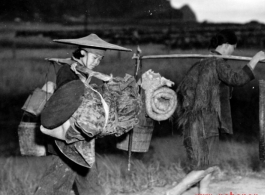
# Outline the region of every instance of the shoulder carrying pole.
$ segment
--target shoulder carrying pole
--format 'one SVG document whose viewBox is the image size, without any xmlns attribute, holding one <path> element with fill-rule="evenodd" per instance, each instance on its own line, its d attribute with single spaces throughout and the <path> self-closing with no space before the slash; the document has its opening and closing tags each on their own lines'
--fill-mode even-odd
<svg viewBox="0 0 265 195">
<path fill-rule="evenodd" d="M 214 57 L 226 59 L 233 60 L 245 61 L 249 61 L 253 58 L 250 57 L 240 56 L 227 55 L 223 55 L 203 54 L 170 54 L 166 55 L 150 55 L 142 56 L 141 58 L 142 60 L 149 59 L 164 59 L 181 58 L 205 58 Z M 133 59 L 135 59 L 138 57 L 134 56 L 133 55 Z M 259 62 L 264 63 L 265 63 L 265 60 Z"/>
<path fill-rule="evenodd" d="M 137 82 L 140 78 L 141 74 L 141 67 L 142 69 L 141 64 L 141 51 L 139 47 L 139 45 L 136 52 L 137 53 L 133 55 L 132 59 L 135 59 L 135 64 L 134 77 Z M 128 151 L 128 171 L 132 170 L 131 169 L 131 157 L 133 136 L 133 128 L 130 132 L 129 130 L 129 139 L 128 148 L 129 146 Z"/>
</svg>

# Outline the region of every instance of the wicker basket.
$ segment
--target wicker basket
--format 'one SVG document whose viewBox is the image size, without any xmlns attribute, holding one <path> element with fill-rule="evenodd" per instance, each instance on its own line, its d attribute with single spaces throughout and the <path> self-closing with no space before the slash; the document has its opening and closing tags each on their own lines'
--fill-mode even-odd
<svg viewBox="0 0 265 195">
<path fill-rule="evenodd" d="M 153 131 L 153 127 L 135 126 L 137 127 L 134 127 L 132 135 L 132 152 L 146 152 L 150 149 L 149 148 L 151 141 Z M 128 151 L 129 147 L 129 133 L 126 133 L 118 139 L 118 143 L 116 145 L 117 148 L 119 149 Z"/>
<path fill-rule="evenodd" d="M 41 132 L 40 129 L 40 125 L 36 122 L 27 122 L 21 121 L 18 127 L 19 144 L 20 148 L 21 155 L 34 156 L 45 156 L 46 154 L 46 148 L 44 142 L 44 136 Z"/>
<path fill-rule="evenodd" d="M 259 132 L 259 156 L 260 160 L 265 161 L 265 81 L 263 80 L 259 80 L 259 123 L 260 127 Z"/>
</svg>

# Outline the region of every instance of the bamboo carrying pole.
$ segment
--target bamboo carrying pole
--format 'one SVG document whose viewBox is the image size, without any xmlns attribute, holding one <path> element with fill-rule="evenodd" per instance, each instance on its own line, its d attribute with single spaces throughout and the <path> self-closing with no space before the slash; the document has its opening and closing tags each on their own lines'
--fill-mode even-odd
<svg viewBox="0 0 265 195">
<path fill-rule="evenodd" d="M 215 57 L 220 58 L 234 60 L 245 61 L 249 61 L 253 58 L 249 57 L 239 56 L 227 55 L 223 55 L 201 54 L 169 54 L 167 55 L 151 55 L 141 56 L 141 60 L 150 59 L 162 59 L 179 58 L 204 58 Z M 133 56 L 132 60 L 133 59 L 137 59 L 137 56 Z M 265 63 L 265 60 L 261 61 L 259 62 Z"/>
<path fill-rule="evenodd" d="M 139 78 L 140 80 L 141 72 L 141 59 L 140 61 L 141 55 L 140 56 L 141 52 L 141 51 L 139 47 L 140 46 L 138 46 L 136 54 L 134 54 L 133 59 L 135 59 L 135 65 L 134 76 L 137 82 L 138 80 Z M 129 131 L 129 135 L 128 148 L 128 171 L 132 170 L 131 169 L 131 153 L 132 153 L 133 131 L 135 129 L 131 129 L 133 130 Z"/>
</svg>

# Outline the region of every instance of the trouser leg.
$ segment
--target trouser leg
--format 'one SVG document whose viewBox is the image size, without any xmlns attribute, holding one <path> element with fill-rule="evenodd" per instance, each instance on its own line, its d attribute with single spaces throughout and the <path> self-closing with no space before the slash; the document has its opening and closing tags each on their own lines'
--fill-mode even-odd
<svg viewBox="0 0 265 195">
<path fill-rule="evenodd" d="M 216 163 L 215 154 L 218 152 L 217 147 L 218 149 L 219 138 L 218 136 L 214 136 L 206 139 L 204 138 L 202 128 L 203 128 L 202 121 L 196 121 L 190 125 L 184 132 L 184 145 L 186 149 L 187 154 L 190 161 L 190 168 L 192 171 L 185 176 L 182 181 L 172 188 L 167 191 L 166 195 L 180 195 L 184 193 L 188 189 L 192 186 L 198 183 L 200 184 L 199 189 L 199 193 L 207 193 L 209 189 L 208 189 L 212 174 L 214 172 L 218 170 L 218 167 L 212 165 Z"/>
<path fill-rule="evenodd" d="M 61 160 L 58 156 L 54 156 L 51 163 L 49 167 L 46 171 L 41 179 L 40 178 L 39 184 L 35 193 L 35 195 L 66 195 L 70 194 L 74 182 L 75 174 L 71 168 Z"/>
<path fill-rule="evenodd" d="M 207 142 L 208 141 L 204 138 L 203 127 L 203 122 L 198 120 L 197 120 L 192 123 L 188 125 L 184 131 L 184 141 L 183 143 L 185 148 L 189 163 L 189 171 L 196 170 L 201 170 L 205 168 L 206 168 L 209 163 L 209 148 Z"/>
<path fill-rule="evenodd" d="M 195 121 L 185 126 L 184 133 L 183 138 L 184 136 L 184 142 L 183 142 L 186 150 L 187 156 L 190 162 L 190 171 L 193 170 L 201 170 L 206 169 L 211 166 L 218 164 L 218 158 L 217 153 L 218 155 L 219 141 L 219 135 L 217 134 L 209 137 L 209 135 L 207 138 L 207 133 L 205 133 L 206 129 L 217 129 L 216 131 L 218 131 L 218 123 L 217 122 L 213 122 L 211 123 L 207 121 L 208 123 L 205 122 L 201 120 L 195 120 Z M 213 132 L 216 130 L 212 130 Z"/>
<path fill-rule="evenodd" d="M 82 167 L 77 171 L 77 174 L 75 180 L 76 187 L 79 194 L 80 195 L 104 195 L 106 194 L 104 188 L 99 184 L 98 175 L 98 170 L 96 164 L 96 162 L 90 169 Z"/>
<path fill-rule="evenodd" d="M 218 158 L 219 146 L 219 137 L 217 136 L 212 136 L 212 137 L 205 139 L 207 140 L 207 144 L 209 149 L 209 166 L 217 165 L 219 160 Z M 211 173 L 207 175 L 200 181 L 199 189 L 199 193 L 201 194 L 205 194 L 209 193 L 209 186 L 213 176 L 213 173 Z"/>
</svg>

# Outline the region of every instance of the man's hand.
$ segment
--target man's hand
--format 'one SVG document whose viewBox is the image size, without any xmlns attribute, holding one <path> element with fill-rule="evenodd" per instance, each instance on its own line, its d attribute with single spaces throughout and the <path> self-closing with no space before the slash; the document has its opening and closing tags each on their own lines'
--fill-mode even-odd
<svg viewBox="0 0 265 195">
<path fill-rule="evenodd" d="M 263 51 L 260 51 L 256 53 L 253 57 L 248 64 L 252 69 L 253 70 L 256 66 L 259 61 L 261 61 L 265 60 L 265 55 Z"/>
</svg>

